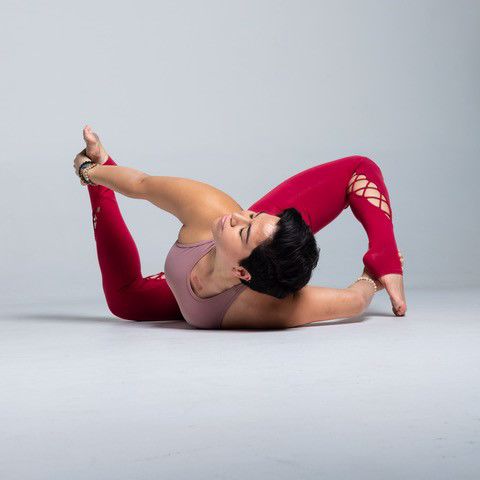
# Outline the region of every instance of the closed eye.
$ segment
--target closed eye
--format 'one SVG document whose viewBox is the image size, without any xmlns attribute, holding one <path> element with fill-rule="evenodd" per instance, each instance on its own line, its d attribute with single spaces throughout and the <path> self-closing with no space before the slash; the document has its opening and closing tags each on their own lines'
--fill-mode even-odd
<svg viewBox="0 0 480 480">
<path fill-rule="evenodd" d="M 249 230 L 251 230 L 251 226 L 250 224 L 248 228 L 247 226 L 247 235 L 245 240 L 245 244 L 246 242 L 247 244 L 250 233 Z M 258 216 L 263 213 L 267 213 L 264 211 L 260 211 L 262 212 L 258 212 L 256 215 L 250 214 L 250 218 L 254 218 Z M 241 235 L 242 231 L 246 229 L 244 228 L 242 228 L 239 233 L 240 233 L 240 236 L 242 239 Z"/>
<path fill-rule="evenodd" d="M 245 226 L 244 228 L 240 229 L 239 234 L 241 239 L 243 240 L 242 236 L 242 232 L 245 230 Z M 254 215 L 252 214 L 250 214 L 250 218 L 254 218 Z"/>
</svg>

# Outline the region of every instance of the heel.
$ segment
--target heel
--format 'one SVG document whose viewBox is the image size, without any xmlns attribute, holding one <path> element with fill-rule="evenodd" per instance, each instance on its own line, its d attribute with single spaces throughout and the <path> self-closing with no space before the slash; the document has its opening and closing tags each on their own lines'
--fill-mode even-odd
<svg viewBox="0 0 480 480">
<path fill-rule="evenodd" d="M 390 250 L 374 251 L 369 250 L 363 257 L 363 263 L 368 270 L 374 277 L 379 278 L 387 274 L 398 274 L 403 275 L 403 271 L 400 259 L 397 251 L 394 252 Z"/>
</svg>

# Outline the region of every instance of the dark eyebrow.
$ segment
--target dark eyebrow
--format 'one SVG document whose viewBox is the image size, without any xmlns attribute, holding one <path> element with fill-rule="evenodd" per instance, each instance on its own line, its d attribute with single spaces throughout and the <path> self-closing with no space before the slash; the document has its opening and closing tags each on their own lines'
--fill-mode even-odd
<svg viewBox="0 0 480 480">
<path fill-rule="evenodd" d="M 246 242 L 248 245 L 248 242 L 250 234 L 251 229 L 251 225 L 250 225 L 247 230 Z M 259 215 L 263 213 L 268 213 L 264 211 L 262 211 L 256 214 L 254 218 L 258 217 Z"/>
</svg>

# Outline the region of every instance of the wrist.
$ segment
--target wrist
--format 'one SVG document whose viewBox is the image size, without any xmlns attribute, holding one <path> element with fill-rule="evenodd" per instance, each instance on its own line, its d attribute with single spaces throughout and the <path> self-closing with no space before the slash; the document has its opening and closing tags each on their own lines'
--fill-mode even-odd
<svg viewBox="0 0 480 480">
<path fill-rule="evenodd" d="M 354 284 L 358 282 L 365 284 L 368 284 L 373 291 L 373 295 L 374 294 L 378 291 L 377 285 L 374 279 L 367 275 L 363 274 L 357 278 L 354 283 Z"/>
<path fill-rule="evenodd" d="M 377 288 L 377 292 L 385 288 L 384 287 L 382 283 L 376 278 L 370 274 L 366 268 L 365 267 L 361 276 L 370 278 L 375 284 Z"/>
<path fill-rule="evenodd" d="M 90 185 L 95 186 L 98 184 L 95 180 L 95 171 L 98 167 L 98 164 L 88 161 L 82 164 L 79 168 L 78 177 L 79 175 L 82 185 Z"/>
<path fill-rule="evenodd" d="M 358 279 L 347 288 L 354 292 L 361 297 L 364 308 L 362 309 L 366 309 L 370 303 L 372 299 L 375 294 L 375 290 L 372 284 L 368 281 L 362 280 L 364 281 L 358 281 Z"/>
</svg>

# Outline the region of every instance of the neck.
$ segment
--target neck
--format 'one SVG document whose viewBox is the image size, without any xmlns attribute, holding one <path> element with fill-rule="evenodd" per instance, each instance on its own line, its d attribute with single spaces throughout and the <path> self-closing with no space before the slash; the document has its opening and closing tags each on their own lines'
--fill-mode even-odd
<svg viewBox="0 0 480 480">
<path fill-rule="evenodd" d="M 197 264 L 192 273 L 191 279 L 194 289 L 199 296 L 208 297 L 216 295 L 236 285 L 242 283 L 227 273 L 220 263 L 216 254 L 216 247 L 213 247 Z"/>
</svg>

